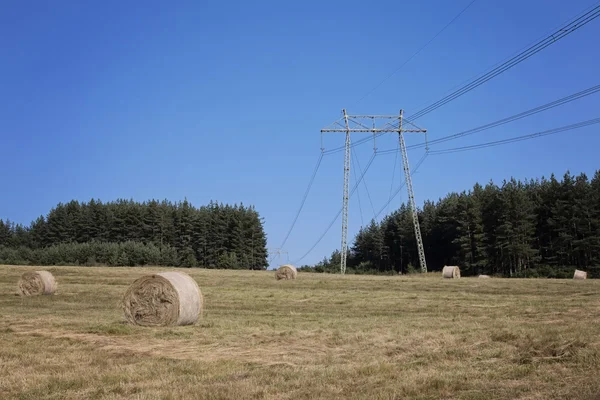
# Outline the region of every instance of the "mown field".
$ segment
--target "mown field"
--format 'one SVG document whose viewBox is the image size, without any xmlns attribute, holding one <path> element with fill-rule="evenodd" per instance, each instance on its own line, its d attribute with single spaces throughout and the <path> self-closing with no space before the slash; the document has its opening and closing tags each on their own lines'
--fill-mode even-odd
<svg viewBox="0 0 600 400">
<path fill-rule="evenodd" d="M 56 296 L 24 298 L 15 295 L 19 274 L 33 267 L 0 266 L 0 399 L 10 399 L 360 399 L 600 399 L 600 281 L 489 279 L 442 280 L 440 275 L 383 277 L 300 274 L 297 281 L 275 281 L 274 272 L 187 270 L 198 282 L 206 299 L 202 321 L 191 327 L 143 328 L 124 324 L 119 302 L 128 285 L 139 276 L 165 268 L 113 268 L 51 267 L 59 285 Z"/>
</svg>

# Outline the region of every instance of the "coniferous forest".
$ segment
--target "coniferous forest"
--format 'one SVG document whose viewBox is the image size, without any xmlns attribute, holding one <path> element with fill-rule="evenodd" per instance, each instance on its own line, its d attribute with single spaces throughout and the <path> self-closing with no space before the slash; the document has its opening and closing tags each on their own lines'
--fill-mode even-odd
<svg viewBox="0 0 600 400">
<path fill-rule="evenodd" d="M 560 181 L 552 177 L 523 182 L 512 179 L 499 185 L 491 182 L 483 186 L 477 183 L 471 191 L 449 194 L 436 202 L 426 201 L 418 213 L 429 271 L 439 270 L 445 265 L 460 265 L 463 275 L 485 274 L 514 277 L 571 277 L 575 268 L 587 270 L 590 277 L 600 277 L 600 170 L 590 180 L 584 173 L 576 177 L 567 172 Z M 197 209 L 187 201 L 176 203 L 154 200 L 142 203 L 126 200 L 104 203 L 92 200 L 82 203 L 75 201 L 59 205 L 27 226 L 0 220 L 0 263 L 43 265 L 151 265 L 237 269 L 264 269 L 268 266 L 265 234 L 261 217 L 253 207 L 223 205 L 215 202 Z M 417 250 L 411 215 L 405 204 L 379 222 L 373 221 L 359 231 L 349 252 L 348 273 L 409 273 L 419 270 Z M 336 251 L 315 266 L 303 266 L 303 270 L 321 272 L 335 272 L 339 271 L 340 253 Z"/>
<path fill-rule="evenodd" d="M 419 213 L 419 218 L 429 271 L 440 270 L 445 265 L 459 265 L 463 275 L 485 274 L 512 277 L 572 277 L 575 268 L 586 270 L 589 277 L 600 277 L 600 170 L 590 179 L 584 174 L 574 176 L 567 172 L 560 181 L 553 176 L 548 179 L 534 180 L 523 182 L 512 179 L 499 185 L 490 182 L 484 186 L 477 184 L 469 192 L 451 193 L 436 202 L 426 201 Z M 367 226 L 360 229 L 348 254 L 348 273 L 409 273 L 420 269 L 411 215 L 407 204 L 402 206 L 379 222 L 373 221 Z M 336 250 L 331 256 L 314 266 L 305 266 L 301 269 L 317 272 L 339 271 L 340 253 Z"/>
<path fill-rule="evenodd" d="M 241 205 L 230 206 L 211 202 L 208 206 L 196 208 L 187 201 L 176 203 L 154 200 L 142 203 L 126 200 L 104 203 L 92 199 L 88 203 L 75 201 L 58 205 L 50 211 L 46 217 L 41 216 L 27 226 L 0 220 L 0 263 L 11 264 L 56 265 L 159 265 L 189 267 L 241 269 L 267 269 L 266 237 L 262 219 L 254 208 Z"/>
</svg>

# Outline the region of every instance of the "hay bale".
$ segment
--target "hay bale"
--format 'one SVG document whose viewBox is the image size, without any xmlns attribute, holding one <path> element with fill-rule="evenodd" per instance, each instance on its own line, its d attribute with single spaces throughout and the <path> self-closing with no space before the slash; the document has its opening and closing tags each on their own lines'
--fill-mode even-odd
<svg viewBox="0 0 600 400">
<path fill-rule="evenodd" d="M 490 276 L 488 275 L 479 275 L 478 278 L 490 278 Z"/>
<path fill-rule="evenodd" d="M 143 326 L 159 326 L 190 325 L 196 323 L 198 319 L 203 306 L 203 300 L 201 292 L 195 280 L 183 272 L 170 271 L 141 277 L 134 281 L 125 294 L 123 300 L 123 309 L 126 320 L 130 323 Z"/>
<path fill-rule="evenodd" d="M 574 275 L 573 279 L 578 280 L 588 279 L 587 278 L 587 272 L 579 270 L 576 269 Z"/>
<path fill-rule="evenodd" d="M 18 285 L 18 293 L 23 296 L 44 295 L 52 295 L 56 291 L 57 285 L 55 279 L 51 273 L 47 271 L 32 271 L 23 273 L 19 280 Z"/>
<path fill-rule="evenodd" d="M 460 278 L 460 270 L 458 266 L 444 266 L 442 273 L 443 278 L 452 279 L 456 279 Z"/>
<path fill-rule="evenodd" d="M 277 280 L 292 280 L 296 279 L 297 275 L 297 269 L 292 265 L 287 264 L 289 265 L 284 265 L 282 266 L 276 271 L 275 276 Z"/>
</svg>

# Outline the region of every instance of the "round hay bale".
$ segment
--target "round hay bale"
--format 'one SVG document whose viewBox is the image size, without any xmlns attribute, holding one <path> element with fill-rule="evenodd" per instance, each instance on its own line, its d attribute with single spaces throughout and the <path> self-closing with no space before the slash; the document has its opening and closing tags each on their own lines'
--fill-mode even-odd
<svg viewBox="0 0 600 400">
<path fill-rule="evenodd" d="M 456 279 L 460 278 L 460 271 L 459 267 L 455 266 L 444 266 L 442 273 L 443 278 L 450 279 Z"/>
<path fill-rule="evenodd" d="M 57 285 L 55 279 L 51 273 L 47 271 L 31 271 L 23 273 L 18 283 L 18 293 L 23 296 L 46 295 L 52 295 L 56 291 Z"/>
<path fill-rule="evenodd" d="M 488 275 L 479 275 L 478 278 L 490 278 L 490 276 Z"/>
<path fill-rule="evenodd" d="M 190 325 L 196 323 L 198 319 L 203 306 L 203 300 L 201 292 L 195 280 L 183 272 L 169 271 L 141 277 L 134 281 L 125 294 L 123 300 L 123 309 L 126 320 L 130 323 L 143 326 L 171 326 Z"/>
<path fill-rule="evenodd" d="M 287 264 L 289 265 L 284 265 L 282 266 L 276 271 L 275 276 L 277 280 L 292 280 L 296 279 L 297 275 L 297 269 L 292 265 Z"/>
<path fill-rule="evenodd" d="M 574 275 L 573 279 L 578 280 L 588 279 L 587 278 L 587 272 L 579 270 L 576 269 Z"/>
</svg>

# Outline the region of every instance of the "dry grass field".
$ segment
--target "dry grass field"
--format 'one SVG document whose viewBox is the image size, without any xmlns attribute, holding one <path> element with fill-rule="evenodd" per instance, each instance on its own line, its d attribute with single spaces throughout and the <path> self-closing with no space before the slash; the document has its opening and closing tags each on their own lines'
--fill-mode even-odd
<svg viewBox="0 0 600 400">
<path fill-rule="evenodd" d="M 275 281 L 273 272 L 187 270 L 198 282 L 206 299 L 203 319 L 193 327 L 143 328 L 124 324 L 119 302 L 128 285 L 140 275 L 165 269 L 60 267 L 47 268 L 55 275 L 59 286 L 55 296 L 23 298 L 15 295 L 18 278 L 28 267 L 0 266 L 0 399 L 395 399 L 600 399 L 600 281 L 479 279 L 442 280 L 440 275 L 389 277 L 347 276 L 301 273 L 296 281 Z"/>
</svg>

